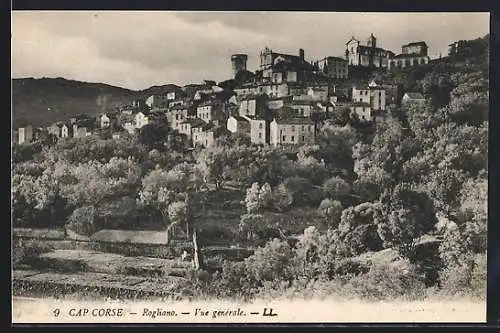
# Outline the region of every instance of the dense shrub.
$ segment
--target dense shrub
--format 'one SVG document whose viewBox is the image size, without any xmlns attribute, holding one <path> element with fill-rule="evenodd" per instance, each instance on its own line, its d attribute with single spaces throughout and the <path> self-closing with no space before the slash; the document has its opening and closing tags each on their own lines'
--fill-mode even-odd
<svg viewBox="0 0 500 333">
<path fill-rule="evenodd" d="M 68 220 L 67 228 L 80 235 L 89 236 L 95 233 L 98 229 L 96 223 L 97 211 L 94 206 L 83 206 L 85 207 L 78 208 L 71 214 Z"/>
<path fill-rule="evenodd" d="M 422 297 L 425 286 L 423 280 L 423 276 L 417 273 L 416 267 L 405 261 L 400 261 L 391 263 L 384 263 L 373 265 L 367 273 L 361 274 L 352 278 L 350 285 L 353 293 L 362 298 L 378 300 L 402 297 L 413 298 Z"/>
<path fill-rule="evenodd" d="M 34 258 L 43 253 L 49 252 L 54 248 L 50 245 L 42 241 L 33 239 L 27 240 L 20 238 L 14 240 L 12 250 L 12 261 L 14 268 L 20 265 L 25 263 L 29 263 L 30 259 Z"/>
</svg>

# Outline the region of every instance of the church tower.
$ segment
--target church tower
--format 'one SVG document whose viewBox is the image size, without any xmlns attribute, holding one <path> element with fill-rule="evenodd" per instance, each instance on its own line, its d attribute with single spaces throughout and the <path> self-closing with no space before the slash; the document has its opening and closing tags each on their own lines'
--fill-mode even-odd
<svg viewBox="0 0 500 333">
<path fill-rule="evenodd" d="M 367 46 L 374 48 L 376 48 L 376 39 L 372 32 L 370 36 L 367 40 Z"/>
<path fill-rule="evenodd" d="M 374 63 L 374 59 L 376 46 L 376 39 L 373 34 L 372 32 L 371 34 L 367 41 L 367 46 L 370 48 L 368 52 L 369 52 L 369 67 L 373 67 Z"/>
</svg>

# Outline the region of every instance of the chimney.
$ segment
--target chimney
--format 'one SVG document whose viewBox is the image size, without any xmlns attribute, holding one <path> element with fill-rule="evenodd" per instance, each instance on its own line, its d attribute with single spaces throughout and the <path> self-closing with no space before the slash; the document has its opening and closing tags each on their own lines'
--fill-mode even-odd
<svg viewBox="0 0 500 333">
<path fill-rule="evenodd" d="M 301 60 L 304 60 L 304 49 L 300 48 L 302 49 L 299 49 L 299 56 Z"/>
</svg>

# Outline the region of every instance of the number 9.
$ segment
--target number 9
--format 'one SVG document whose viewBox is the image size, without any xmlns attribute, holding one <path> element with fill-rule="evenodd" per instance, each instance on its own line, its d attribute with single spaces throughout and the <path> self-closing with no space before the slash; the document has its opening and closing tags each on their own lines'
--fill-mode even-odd
<svg viewBox="0 0 500 333">
<path fill-rule="evenodd" d="M 53 313 L 55 317 L 58 317 L 60 313 L 60 311 L 57 307 L 54 311 L 53 309 Z"/>
</svg>

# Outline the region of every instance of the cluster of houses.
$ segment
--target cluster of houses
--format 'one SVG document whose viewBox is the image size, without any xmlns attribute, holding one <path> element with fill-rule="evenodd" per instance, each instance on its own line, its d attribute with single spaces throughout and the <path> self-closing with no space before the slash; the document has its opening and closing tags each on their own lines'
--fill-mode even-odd
<svg viewBox="0 0 500 333">
<path fill-rule="evenodd" d="M 314 143 L 319 123 L 340 109 L 346 109 L 361 122 L 372 122 L 385 115 L 388 109 L 400 102 L 404 104 L 426 102 L 421 93 L 405 93 L 401 102 L 397 100 L 397 87 L 391 84 L 384 84 L 373 81 L 363 82 L 349 80 L 349 66 L 397 67 L 414 66 L 428 63 L 427 48 L 424 42 L 412 43 L 403 46 L 401 54 L 396 56 L 392 52 L 377 48 L 375 36 L 371 35 L 366 46 L 353 38 L 347 42 L 345 58 L 327 57 L 317 61 L 306 61 L 303 48 L 295 55 L 275 52 L 266 47 L 260 54 L 260 67 L 253 73 L 246 70 L 247 55 L 237 54 L 230 57 L 234 78 L 218 84 L 208 80 L 201 84 L 190 84 L 183 87 L 174 86 L 170 90 L 141 99 L 94 117 L 82 116 L 73 118 L 66 122 L 58 122 L 43 130 L 57 138 L 83 137 L 103 129 L 111 131 L 113 138 L 119 138 L 122 133 L 134 134 L 143 127 L 156 121 L 166 121 L 171 128 L 184 136 L 191 146 L 210 147 L 219 136 L 235 134 L 247 135 L 252 143 L 275 146 L 309 144 Z M 17 129 L 18 143 L 30 142 L 36 137 L 34 129 L 29 125 Z M 241 71 L 248 74 L 245 80 L 235 80 Z M 231 81 L 235 85 L 227 87 Z"/>
</svg>

